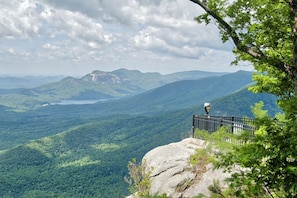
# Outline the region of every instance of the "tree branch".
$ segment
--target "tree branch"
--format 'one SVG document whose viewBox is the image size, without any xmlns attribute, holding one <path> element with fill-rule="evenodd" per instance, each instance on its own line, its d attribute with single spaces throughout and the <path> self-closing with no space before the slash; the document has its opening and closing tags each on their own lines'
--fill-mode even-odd
<svg viewBox="0 0 297 198">
<path fill-rule="evenodd" d="M 267 60 L 265 61 L 266 63 L 268 59 L 264 53 L 256 46 L 252 44 L 249 44 L 249 46 L 243 44 L 235 30 L 221 17 L 215 12 L 209 8 L 206 1 L 196 0 L 189 0 L 192 2 L 198 5 L 202 8 L 219 23 L 220 27 L 227 32 L 230 37 L 233 41 L 238 50 L 248 54 L 254 58 L 258 60 Z M 280 61 L 276 61 L 278 62 L 271 63 L 274 67 L 288 74 L 288 70 L 285 66 L 284 62 Z"/>
<path fill-rule="evenodd" d="M 196 4 L 197 4 L 202 8 L 211 16 L 216 20 L 217 20 L 220 25 L 229 35 L 233 41 L 235 45 L 239 50 L 244 52 L 248 54 L 257 59 L 261 59 L 265 56 L 264 55 L 260 50 L 255 51 L 256 46 L 253 46 L 253 45 L 250 47 L 243 45 L 239 37 L 233 28 L 222 18 L 216 13 L 210 9 L 209 8 L 205 3 L 199 0 L 189 0 L 191 1 Z"/>
</svg>

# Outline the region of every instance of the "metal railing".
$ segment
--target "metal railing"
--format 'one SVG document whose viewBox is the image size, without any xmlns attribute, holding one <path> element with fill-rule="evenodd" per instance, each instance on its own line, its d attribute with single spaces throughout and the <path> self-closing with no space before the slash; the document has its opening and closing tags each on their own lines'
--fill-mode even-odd
<svg viewBox="0 0 297 198">
<path fill-rule="evenodd" d="M 206 116 L 197 115 L 193 115 L 192 131 L 194 136 L 194 133 L 195 129 L 204 130 L 208 131 L 210 133 L 217 131 L 219 128 L 225 126 L 229 133 L 230 132 L 236 134 L 240 132 L 241 131 L 250 131 L 252 136 L 253 134 L 256 129 L 254 124 L 254 120 L 246 117 L 223 116 L 210 116 L 206 115 Z"/>
</svg>

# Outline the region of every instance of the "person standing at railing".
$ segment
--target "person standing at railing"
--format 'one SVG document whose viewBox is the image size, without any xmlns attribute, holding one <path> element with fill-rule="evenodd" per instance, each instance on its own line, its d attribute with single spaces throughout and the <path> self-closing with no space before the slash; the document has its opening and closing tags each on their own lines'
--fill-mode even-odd
<svg viewBox="0 0 297 198">
<path fill-rule="evenodd" d="M 210 112 L 211 104 L 209 103 L 204 103 L 204 107 L 206 114 L 206 115 L 205 130 L 209 132 L 210 131 L 209 128 L 209 121 L 210 117 L 209 112 Z"/>
<path fill-rule="evenodd" d="M 206 114 L 207 118 L 211 117 L 209 115 L 209 113 L 211 108 L 211 104 L 209 103 L 204 103 L 204 107 Z"/>
</svg>

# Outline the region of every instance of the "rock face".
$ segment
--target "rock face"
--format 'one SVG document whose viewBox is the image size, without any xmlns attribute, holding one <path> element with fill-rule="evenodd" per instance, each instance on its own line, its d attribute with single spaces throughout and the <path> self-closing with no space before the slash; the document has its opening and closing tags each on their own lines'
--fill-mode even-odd
<svg viewBox="0 0 297 198">
<path fill-rule="evenodd" d="M 123 83 L 124 80 L 119 77 L 119 76 L 114 74 L 110 72 L 94 71 L 93 72 L 89 74 L 82 78 L 85 81 L 97 83 L 106 84 L 119 84 Z"/>
<path fill-rule="evenodd" d="M 223 173 L 223 170 L 213 170 L 212 164 L 207 164 L 202 172 L 197 171 L 189 162 L 190 156 L 196 152 L 196 149 L 202 149 L 207 147 L 206 143 L 202 140 L 192 138 L 188 138 L 176 143 L 172 143 L 168 145 L 158 147 L 148 152 L 143 158 L 142 163 L 145 167 L 145 171 L 150 174 L 151 180 L 150 178 L 151 183 L 150 194 L 152 195 L 156 194 L 160 195 L 165 194 L 169 197 L 175 198 L 184 197 L 193 197 L 199 195 L 200 193 L 206 196 L 210 195 L 208 188 L 208 186 L 212 185 L 214 180 L 218 180 L 220 184 L 224 184 L 224 179 L 230 175 L 226 173 Z"/>
</svg>

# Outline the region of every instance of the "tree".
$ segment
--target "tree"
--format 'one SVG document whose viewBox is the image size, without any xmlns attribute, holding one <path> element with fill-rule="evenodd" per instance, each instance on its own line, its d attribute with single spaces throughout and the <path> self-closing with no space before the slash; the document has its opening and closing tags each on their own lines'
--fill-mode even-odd
<svg viewBox="0 0 297 198">
<path fill-rule="evenodd" d="M 236 0 L 232 1 L 226 0 L 189 0 L 204 9 L 206 13 L 201 15 L 195 19 L 199 22 L 204 22 L 208 24 L 212 22 L 216 23 L 220 31 L 222 41 L 232 40 L 235 46 L 234 51 L 236 58 L 233 64 L 237 64 L 240 61 L 248 61 L 252 63 L 256 71 L 253 78 L 256 83 L 249 89 L 255 92 L 266 92 L 278 96 L 278 105 L 284 110 L 285 118 L 280 125 L 280 120 L 270 118 L 266 115 L 257 116 L 257 124 L 261 129 L 250 142 L 242 147 L 237 148 L 235 156 L 229 155 L 229 163 L 226 161 L 225 165 L 230 165 L 236 163 L 249 169 L 251 172 L 241 175 L 233 175 L 231 184 L 242 184 L 249 180 L 250 184 L 246 189 L 242 189 L 239 194 L 248 196 L 247 192 L 252 190 L 256 193 L 266 193 L 272 196 L 279 196 L 292 197 L 297 195 L 297 183 L 294 179 L 297 175 L 297 74 L 297 0 Z M 258 165 L 262 163 L 263 167 Z"/>
<path fill-rule="evenodd" d="M 236 54 L 236 60 L 232 63 L 237 64 L 239 60 L 250 61 L 259 73 L 255 74 L 254 79 L 258 85 L 253 87 L 253 91 L 262 92 L 266 92 L 274 94 L 278 96 L 284 101 L 297 97 L 297 0 L 237 0 L 232 3 L 226 0 L 207 0 L 209 1 L 190 0 L 197 4 L 205 10 L 206 14 L 200 15 L 195 19 L 199 22 L 204 22 L 208 25 L 213 19 L 218 26 L 223 43 L 231 39 L 235 45 L 234 53 Z M 282 105 L 283 109 L 290 111 L 289 107 Z"/>
</svg>

